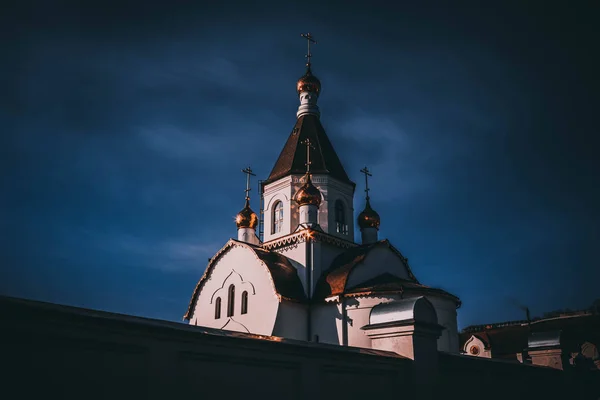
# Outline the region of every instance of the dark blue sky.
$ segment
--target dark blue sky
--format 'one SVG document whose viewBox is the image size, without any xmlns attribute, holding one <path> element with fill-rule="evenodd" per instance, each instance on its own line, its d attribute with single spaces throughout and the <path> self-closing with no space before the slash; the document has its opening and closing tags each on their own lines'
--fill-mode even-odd
<svg viewBox="0 0 600 400">
<path fill-rule="evenodd" d="M 364 205 L 360 168 L 367 164 L 372 171 L 372 206 L 382 215 L 381 237 L 386 237 L 407 256 L 415 274 L 423 283 L 448 290 L 462 298 L 459 326 L 525 318 L 518 304 L 528 305 L 535 316 L 557 308 L 585 308 L 599 297 L 600 199 L 597 113 L 599 108 L 597 9 L 559 8 L 538 2 L 501 2 L 497 5 L 452 7 L 444 2 L 408 2 L 392 6 L 378 1 L 329 3 L 313 2 L 208 5 L 189 2 L 42 2 L 20 2 L 3 14 L 0 110 L 1 179 L 0 206 L 0 294 L 179 321 L 208 258 L 236 233 L 233 217 L 243 205 L 244 176 L 239 169 L 249 165 L 265 180 L 293 127 L 298 102 L 294 83 L 304 71 L 305 42 L 298 35 L 309 30 L 319 42 L 314 48 L 313 71 L 322 80 L 321 119 L 351 178 L 358 183 L 354 206 L 358 213 Z"/>
</svg>

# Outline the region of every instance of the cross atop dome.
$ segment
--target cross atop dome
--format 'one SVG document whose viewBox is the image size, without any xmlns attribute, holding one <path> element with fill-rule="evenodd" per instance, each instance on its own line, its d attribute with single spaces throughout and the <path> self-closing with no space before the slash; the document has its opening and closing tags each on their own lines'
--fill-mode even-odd
<svg viewBox="0 0 600 400">
<path fill-rule="evenodd" d="M 316 41 L 310 33 L 302 33 L 301 36 L 306 39 L 308 48 L 307 53 L 305 56 L 307 60 L 306 67 L 307 68 L 305 74 L 297 81 L 297 91 L 299 95 L 305 92 L 311 94 L 313 93 L 317 95 L 315 96 L 308 95 L 301 98 L 301 102 L 304 100 L 310 100 L 306 103 L 311 103 L 312 109 L 308 112 L 318 115 L 319 113 L 316 104 L 316 100 L 321 89 L 321 84 L 318 78 L 312 74 L 311 67 L 311 59 L 312 55 L 310 48 L 311 43 L 317 44 Z"/>
<path fill-rule="evenodd" d="M 359 171 L 365 175 L 365 185 L 366 199 L 369 200 L 369 190 L 370 190 L 368 186 L 368 177 L 372 175 L 366 166 L 364 168 Z"/>
<path fill-rule="evenodd" d="M 255 176 L 255 175 L 250 167 L 240 170 L 247 175 L 246 183 L 245 196 L 245 205 L 243 209 L 237 214 L 235 219 L 238 230 L 241 228 L 249 228 L 254 230 L 258 224 L 258 217 L 256 213 L 254 213 L 250 207 L 250 199 L 249 194 L 250 190 L 250 175 Z"/>
<path fill-rule="evenodd" d="M 307 63 L 306 65 L 309 69 L 311 65 L 311 59 L 312 55 L 310 51 L 310 44 L 312 43 L 317 44 L 316 40 L 314 40 L 313 36 L 309 33 L 303 34 L 305 33 L 301 33 L 301 37 L 307 39 L 307 47 L 308 45 L 307 53 L 305 56 L 307 59 Z"/>
</svg>

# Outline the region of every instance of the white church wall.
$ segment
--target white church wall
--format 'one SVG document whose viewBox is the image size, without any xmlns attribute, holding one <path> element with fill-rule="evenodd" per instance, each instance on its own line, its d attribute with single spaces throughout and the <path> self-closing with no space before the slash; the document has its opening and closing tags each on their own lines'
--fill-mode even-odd
<svg viewBox="0 0 600 400">
<path fill-rule="evenodd" d="M 453 353 L 459 353 L 459 342 L 457 320 L 457 312 L 455 302 L 447 298 L 430 295 L 424 296 L 431 302 L 435 309 L 438 317 L 438 323 L 444 327 L 442 334 L 438 340 L 438 350 Z"/>
<path fill-rule="evenodd" d="M 279 306 L 276 323 L 273 332 L 273 336 L 281 337 L 300 340 L 307 340 L 307 330 L 308 306 L 305 304 L 283 300 L 282 300 Z"/>
<path fill-rule="evenodd" d="M 329 268 L 334 258 L 341 253 L 347 250 L 333 245 L 321 242 L 313 242 L 312 252 L 313 266 L 312 289 L 314 290 L 322 273 Z M 280 248 L 275 251 L 287 257 L 298 271 L 299 277 L 305 289 L 305 292 L 308 297 L 307 287 L 306 260 L 307 253 L 306 250 L 307 242 L 302 242 Z"/>
<path fill-rule="evenodd" d="M 323 231 L 330 234 L 354 242 L 354 226 L 353 189 L 351 185 L 341 183 L 326 175 L 314 174 L 311 178 L 312 182 L 321 192 L 322 200 L 318 213 L 318 223 Z M 292 175 L 278 180 L 264 187 L 264 232 L 263 241 L 267 242 L 294 232 L 299 225 L 299 214 L 298 207 L 293 198 L 296 192 L 304 183 L 303 175 Z M 339 199 L 343 202 L 348 228 L 347 235 L 336 231 L 334 204 Z M 273 215 L 274 207 L 278 200 L 282 202 L 284 211 L 284 222 L 280 232 L 273 232 Z"/>
<path fill-rule="evenodd" d="M 354 242 L 354 210 L 353 203 L 354 189 L 351 185 L 342 183 L 328 176 L 327 182 L 324 186 L 325 196 L 327 200 L 327 228 L 326 232 L 330 234 Z M 347 234 L 338 233 L 336 229 L 335 212 L 335 205 L 337 200 L 341 201 L 344 207 L 345 221 L 348 227 Z"/>
<path fill-rule="evenodd" d="M 339 304 L 332 302 L 331 303 L 315 304 L 311 310 L 311 318 L 313 335 L 317 335 L 319 342 L 324 343 L 339 345 L 342 343 L 341 321 L 341 312 Z"/>
<path fill-rule="evenodd" d="M 252 250 L 242 245 L 235 245 L 226 251 L 216 263 L 199 293 L 190 324 L 235 331 L 246 332 L 264 335 L 272 335 L 279 305 L 279 300 L 276 294 L 267 268 L 256 257 Z M 228 317 L 228 292 L 230 285 L 234 285 L 235 289 L 233 316 Z M 241 313 L 243 291 L 248 291 L 248 311 L 245 315 Z M 215 318 L 215 309 L 217 298 L 221 298 L 221 305 L 220 318 Z"/>
<path fill-rule="evenodd" d="M 297 208 L 293 198 L 295 191 L 292 191 L 291 185 L 292 177 L 285 177 L 265 186 L 264 191 L 264 212 L 263 216 L 264 220 L 263 238 L 263 242 L 267 242 L 274 239 L 290 234 L 292 230 L 297 226 L 297 216 L 293 217 L 297 212 Z M 274 231 L 273 216 L 274 208 L 278 201 L 281 201 L 283 205 L 283 225 L 279 232 Z"/>
<path fill-rule="evenodd" d="M 307 289 L 308 286 L 306 281 L 307 277 L 306 270 L 306 242 L 301 242 L 286 246 L 280 248 L 275 250 L 277 252 L 283 255 L 289 259 L 293 265 L 297 270 L 299 278 L 302 283 L 305 290 L 305 295 L 308 296 Z"/>
<path fill-rule="evenodd" d="M 383 246 L 377 246 L 370 251 L 364 260 L 353 269 L 348 278 L 346 287 L 349 288 L 373 278 L 386 272 L 404 279 L 409 279 L 408 271 L 403 261 L 387 247 Z"/>
<path fill-rule="evenodd" d="M 369 318 L 371 310 L 374 306 L 383 303 L 387 303 L 399 299 L 399 296 L 395 295 L 390 295 L 386 296 L 369 296 L 350 298 L 344 300 L 346 305 L 348 320 L 348 345 L 358 347 L 369 348 L 373 347 L 370 339 L 361 328 L 369 324 Z"/>
</svg>

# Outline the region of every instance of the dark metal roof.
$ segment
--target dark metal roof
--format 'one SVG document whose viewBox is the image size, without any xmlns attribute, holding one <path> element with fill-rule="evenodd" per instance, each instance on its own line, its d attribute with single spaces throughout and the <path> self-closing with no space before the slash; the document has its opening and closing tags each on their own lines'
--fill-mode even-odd
<svg viewBox="0 0 600 400">
<path fill-rule="evenodd" d="M 187 320 L 190 319 L 202 286 L 207 279 L 215 265 L 217 260 L 225 253 L 225 251 L 235 244 L 244 246 L 252 250 L 268 269 L 272 279 L 276 293 L 287 300 L 298 301 L 306 301 L 306 297 L 303 286 L 298 276 L 296 269 L 286 257 L 274 251 L 268 251 L 244 242 L 232 239 L 212 258 L 211 258 L 205 272 L 197 284 L 195 288 L 186 313 L 183 318 Z"/>
<path fill-rule="evenodd" d="M 365 295 L 372 293 L 403 293 L 440 295 L 452 299 L 456 304 L 458 308 L 461 304 L 460 299 L 454 295 L 442 289 L 430 287 L 410 280 L 406 280 L 389 273 L 384 273 L 353 287 L 346 289 L 344 294 L 352 296 Z"/>
<path fill-rule="evenodd" d="M 326 174 L 343 182 L 355 185 L 349 178 L 342 164 L 326 134 L 318 116 L 308 114 L 299 117 L 285 145 L 268 178 L 264 183 L 267 184 L 276 180 L 292 174 L 304 174 L 306 171 L 306 147 L 302 143 L 308 138 L 315 147 L 311 152 L 311 172 L 314 174 Z"/>
<path fill-rule="evenodd" d="M 354 288 L 345 287 L 350 274 L 355 267 L 362 262 L 373 248 L 380 246 L 387 247 L 395 254 L 402 259 L 408 270 L 411 281 L 403 280 L 406 282 L 418 283 L 411 271 L 406 258 L 386 240 L 382 240 L 371 244 L 363 245 L 351 248 L 345 251 L 336 257 L 328 269 L 321 277 L 315 289 L 315 299 L 322 299 L 348 292 Z"/>
</svg>

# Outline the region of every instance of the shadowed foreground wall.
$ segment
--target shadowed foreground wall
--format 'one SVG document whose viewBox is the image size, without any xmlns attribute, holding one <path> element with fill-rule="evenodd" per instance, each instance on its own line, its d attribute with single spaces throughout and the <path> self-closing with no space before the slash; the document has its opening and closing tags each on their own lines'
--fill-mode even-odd
<svg viewBox="0 0 600 400">
<path fill-rule="evenodd" d="M 0 297 L 2 385 L 3 398 L 12 399 L 43 398 L 127 399 L 182 398 L 207 399 L 392 399 L 421 399 L 424 393 L 437 393 L 436 398 L 528 398 L 596 398 L 583 396 L 572 379 L 562 372 L 546 368 L 497 363 L 440 353 L 440 385 L 433 378 L 426 391 L 414 386 L 413 361 L 388 352 L 310 343 L 215 330 L 187 325 L 9 298 Z"/>
</svg>

